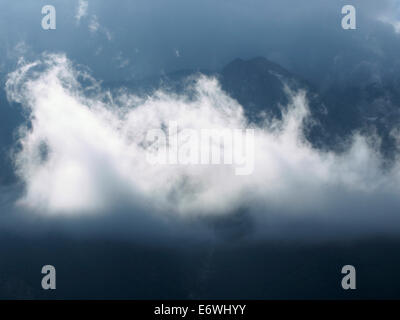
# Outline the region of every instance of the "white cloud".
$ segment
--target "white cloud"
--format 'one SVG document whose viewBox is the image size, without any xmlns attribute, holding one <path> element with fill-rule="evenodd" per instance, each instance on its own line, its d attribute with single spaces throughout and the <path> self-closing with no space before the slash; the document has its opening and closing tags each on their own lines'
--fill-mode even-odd
<svg viewBox="0 0 400 320">
<path fill-rule="evenodd" d="M 400 1 L 396 0 L 387 0 L 387 1 L 380 3 L 373 4 L 379 8 L 372 8 L 376 10 L 371 10 L 376 19 L 381 22 L 386 24 L 391 25 L 396 33 L 400 33 Z"/>
<path fill-rule="evenodd" d="M 378 18 L 378 20 L 384 23 L 391 25 L 396 33 L 400 33 L 400 20 L 395 19 L 397 18 L 385 16 L 382 16 Z"/>
<path fill-rule="evenodd" d="M 112 34 L 108 29 L 104 28 L 104 33 L 108 41 L 111 41 L 112 39 Z"/>
<path fill-rule="evenodd" d="M 114 59 L 112 60 L 115 60 L 117 64 L 117 67 L 121 69 L 126 67 L 130 64 L 130 60 L 128 58 L 124 57 L 122 52 L 118 52 L 118 53 Z"/>
<path fill-rule="evenodd" d="M 99 30 L 100 26 L 100 24 L 96 15 L 92 15 L 89 23 L 89 28 L 90 32 L 95 33 Z"/>
<path fill-rule="evenodd" d="M 98 18 L 96 15 L 92 15 L 90 19 L 88 27 L 90 32 L 94 34 L 98 33 L 99 32 L 103 34 L 107 39 L 109 41 L 113 40 L 112 39 L 112 33 L 105 27 L 101 26 Z"/>
<path fill-rule="evenodd" d="M 87 16 L 88 8 L 88 1 L 86 0 L 79 0 L 78 5 L 76 11 L 75 19 L 78 24 L 80 23 L 81 19 Z"/>
<path fill-rule="evenodd" d="M 31 129 L 22 127 L 20 141 L 23 150 L 16 154 L 15 162 L 19 175 L 26 187 L 26 192 L 19 204 L 46 212 L 62 213 L 103 210 L 123 202 L 135 207 L 146 206 L 152 211 L 181 216 L 228 214 L 242 208 L 264 215 L 268 212 L 283 214 L 341 215 L 343 219 L 349 218 L 350 212 L 345 212 L 360 199 L 378 199 L 383 196 L 397 200 L 400 190 L 400 166 L 398 161 L 390 170 L 383 171 L 380 155 L 369 145 L 366 137 L 355 135 L 351 147 L 341 154 L 313 149 L 305 140 L 302 134 L 303 119 L 308 116 L 308 107 L 304 92 L 288 92 L 292 100 L 282 121 L 267 119 L 264 126 L 252 126 L 256 133 L 255 173 L 248 176 L 235 176 L 233 167 L 224 165 L 196 166 L 172 165 L 150 165 L 146 158 L 147 146 L 145 136 L 149 129 L 163 129 L 169 121 L 175 121 L 184 128 L 247 128 L 248 124 L 241 106 L 224 92 L 214 78 L 200 77 L 192 89 L 192 96 L 170 94 L 160 91 L 147 98 L 141 98 L 125 92 L 110 98 L 108 93 L 99 91 L 94 92 L 81 87 L 77 80 L 78 76 L 90 79 L 88 75 L 78 72 L 64 55 L 46 55 L 42 61 L 22 65 L 8 76 L 6 88 L 9 99 L 22 103 L 30 115 Z"/>
<path fill-rule="evenodd" d="M 99 32 L 103 34 L 107 39 L 109 41 L 113 40 L 112 39 L 112 35 L 110 31 L 105 27 L 100 24 L 98 16 L 94 14 L 92 14 L 88 20 L 88 28 L 91 33 L 95 34 Z M 79 2 L 77 8 L 75 17 L 77 24 L 79 24 L 82 18 L 87 17 L 88 15 L 88 1 L 86 0 L 79 0 Z"/>
</svg>

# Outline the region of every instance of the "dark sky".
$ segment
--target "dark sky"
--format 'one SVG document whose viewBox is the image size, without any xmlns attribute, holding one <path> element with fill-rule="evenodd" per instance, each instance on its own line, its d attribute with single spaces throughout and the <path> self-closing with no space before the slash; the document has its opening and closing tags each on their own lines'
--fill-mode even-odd
<svg viewBox="0 0 400 320">
<path fill-rule="evenodd" d="M 394 27 L 399 16 L 398 1 L 390 0 L 379 1 L 367 0 L 362 1 L 316 0 L 300 2 L 293 0 L 226 0 L 218 1 L 174 0 L 168 1 L 122 0 L 113 2 L 101 0 L 97 1 L 80 1 L 88 4 L 78 18 L 79 1 L 6 1 L 0 3 L 0 50 L 3 66 L 6 60 L 14 58 L 25 50 L 36 54 L 46 50 L 67 52 L 70 58 L 91 68 L 104 79 L 123 79 L 187 68 L 191 69 L 202 68 L 216 70 L 236 58 L 251 58 L 257 56 L 264 56 L 294 72 L 319 84 L 323 81 L 350 79 L 352 81 L 371 77 L 375 79 L 399 67 L 398 53 L 400 49 L 399 37 Z M 41 27 L 41 7 L 46 4 L 53 4 L 57 11 L 57 30 L 44 32 Z M 357 30 L 342 30 L 341 25 L 341 8 L 348 3 L 357 8 Z"/>
</svg>

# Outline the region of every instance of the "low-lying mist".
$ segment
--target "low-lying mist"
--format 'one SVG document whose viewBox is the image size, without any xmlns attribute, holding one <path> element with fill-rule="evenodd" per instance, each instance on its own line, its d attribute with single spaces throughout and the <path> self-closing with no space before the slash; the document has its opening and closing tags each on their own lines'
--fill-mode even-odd
<svg viewBox="0 0 400 320">
<path fill-rule="evenodd" d="M 2 228 L 20 227 L 37 231 L 52 225 L 68 229 L 72 232 L 97 233 L 111 235 L 149 237 L 164 234 L 176 237 L 201 237 L 216 234 L 230 238 L 255 237 L 279 237 L 284 238 L 338 236 L 399 231 L 400 161 L 396 160 L 388 168 L 379 152 L 379 139 L 372 135 L 354 134 L 347 150 L 341 153 L 313 148 L 302 134 L 310 114 L 305 92 L 286 89 L 290 104 L 282 107 L 283 116 L 281 121 L 267 116 L 262 124 L 251 123 L 245 118 L 243 107 L 222 90 L 217 79 L 200 75 L 188 83 L 186 93 L 178 94 L 160 89 L 146 96 L 137 96 L 125 88 L 111 92 L 102 88 L 101 82 L 95 80 L 85 68 L 74 64 L 63 54 L 47 54 L 33 62 L 20 61 L 17 69 L 8 75 L 6 86 L 7 98 L 26 115 L 26 122 L 19 128 L 13 154 L 14 167 L 20 182 L 18 186 L 1 190 L 1 204 L 7 214 L 2 215 Z M 148 154 L 154 151 L 154 145 L 148 143 L 147 135 L 150 130 L 168 131 L 170 123 L 177 123 L 179 130 L 241 130 L 252 129 L 254 133 L 254 152 L 247 154 L 251 170 L 246 175 L 237 175 L 234 164 L 156 164 L 148 162 Z M 177 139 L 179 148 L 189 150 L 194 141 Z M 233 144 L 233 154 L 242 153 L 237 144 Z"/>
</svg>

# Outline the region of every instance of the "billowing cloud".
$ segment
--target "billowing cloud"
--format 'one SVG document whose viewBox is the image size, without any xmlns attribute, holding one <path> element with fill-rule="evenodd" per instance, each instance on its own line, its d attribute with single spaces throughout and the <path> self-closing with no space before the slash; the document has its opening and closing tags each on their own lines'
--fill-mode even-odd
<svg viewBox="0 0 400 320">
<path fill-rule="evenodd" d="M 251 125 L 245 117 L 242 106 L 222 91 L 216 79 L 200 76 L 186 89 L 186 94 L 180 95 L 160 90 L 147 97 L 140 97 L 123 90 L 112 94 L 101 89 L 100 85 L 86 73 L 78 70 L 64 55 L 45 55 L 41 60 L 31 63 L 21 63 L 17 70 L 9 74 L 6 89 L 9 99 L 22 105 L 29 115 L 29 124 L 20 128 L 19 137 L 20 150 L 15 153 L 15 165 L 19 176 L 25 186 L 25 193 L 18 202 L 20 206 L 44 212 L 69 214 L 102 211 L 122 204 L 133 209 L 142 208 L 165 215 L 178 217 L 225 216 L 244 210 L 262 220 L 275 216 L 307 216 L 329 221 L 344 220 L 364 222 L 376 219 L 382 215 L 397 212 L 400 207 L 397 200 L 400 192 L 400 168 L 398 160 L 390 168 L 384 167 L 384 161 L 375 149 L 373 138 L 355 135 L 348 150 L 340 154 L 313 149 L 303 136 L 304 119 L 309 116 L 305 93 L 286 90 L 292 101 L 287 107 L 282 121 L 266 118 L 263 125 Z M 255 133 L 254 170 L 249 175 L 235 175 L 235 166 L 223 164 L 213 165 L 153 164 L 147 160 L 152 147 L 146 139 L 149 130 L 166 131 L 171 122 L 176 122 L 180 128 L 198 130 L 205 129 L 253 129 Z M 368 212 L 371 208 L 359 206 L 371 202 L 381 211 Z M 181 141 L 179 148 L 188 142 Z M 380 206 L 383 200 L 388 207 Z"/>
</svg>

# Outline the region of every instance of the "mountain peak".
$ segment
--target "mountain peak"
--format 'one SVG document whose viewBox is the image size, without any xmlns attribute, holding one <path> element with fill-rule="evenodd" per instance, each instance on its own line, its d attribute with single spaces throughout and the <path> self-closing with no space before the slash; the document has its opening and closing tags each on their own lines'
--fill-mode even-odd
<svg viewBox="0 0 400 320">
<path fill-rule="evenodd" d="M 245 70 L 249 73 L 257 73 L 274 72 L 281 75 L 285 76 L 289 76 L 291 73 L 279 65 L 269 60 L 264 57 L 259 56 L 248 60 L 246 60 L 239 58 L 235 59 L 223 68 L 222 73 L 234 71 Z"/>
<path fill-rule="evenodd" d="M 281 105 L 286 105 L 289 101 L 284 89 L 284 82 L 294 86 L 302 83 L 301 80 L 279 65 L 263 57 L 256 57 L 248 60 L 244 60 L 239 58 L 234 60 L 223 68 L 220 74 L 220 78 L 223 89 L 244 106 L 246 114 L 249 119 L 255 120 L 261 112 L 268 111 L 278 117 L 281 115 Z"/>
</svg>

